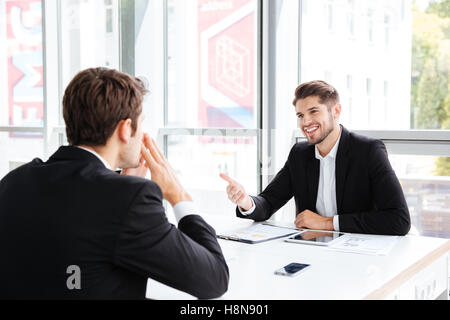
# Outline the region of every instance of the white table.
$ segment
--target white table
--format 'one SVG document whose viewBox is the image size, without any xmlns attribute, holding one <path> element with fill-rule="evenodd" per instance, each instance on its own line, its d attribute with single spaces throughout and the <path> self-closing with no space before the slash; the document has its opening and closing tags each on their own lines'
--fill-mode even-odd
<svg viewBox="0 0 450 320">
<path fill-rule="evenodd" d="M 377 256 L 333 251 L 325 247 L 285 242 L 281 239 L 255 244 L 248 244 L 218 239 L 230 270 L 229 290 L 220 299 L 253 300 L 263 300 L 292 299 L 299 300 L 322 299 L 448 299 L 448 288 L 450 240 L 408 235 L 399 239 L 387 256 Z M 194 297 L 153 280 L 149 278 L 146 297 L 152 299 L 195 299 Z M 205 220 L 215 228 L 217 233 L 251 225 L 253 221 L 234 217 L 206 216 Z M 274 271 L 292 262 L 311 264 L 311 268 L 299 275 L 292 278 L 275 275 Z"/>
</svg>

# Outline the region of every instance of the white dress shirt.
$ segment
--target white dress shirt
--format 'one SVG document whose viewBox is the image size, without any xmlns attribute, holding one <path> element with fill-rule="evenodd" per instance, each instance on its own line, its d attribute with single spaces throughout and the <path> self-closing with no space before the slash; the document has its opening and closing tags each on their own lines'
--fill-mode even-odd
<svg viewBox="0 0 450 320">
<path fill-rule="evenodd" d="M 333 217 L 333 225 L 335 231 L 339 231 L 339 219 L 337 213 L 336 191 L 335 168 L 336 157 L 341 135 L 341 134 L 330 152 L 324 157 L 321 156 L 317 146 L 315 146 L 315 156 L 320 162 L 320 172 L 316 208 L 318 214 L 324 217 Z M 240 207 L 238 208 L 242 215 L 249 215 L 253 213 L 256 207 L 252 199 L 253 207 L 247 211 L 242 211 Z"/>
<path fill-rule="evenodd" d="M 316 205 L 317 213 L 325 217 L 333 217 L 333 224 L 335 231 L 339 231 L 339 221 L 337 213 L 336 190 L 335 168 L 336 156 L 341 135 L 330 152 L 324 157 L 321 156 L 317 146 L 315 146 L 315 155 L 316 159 L 320 160 L 320 171 L 318 191 Z"/>
<path fill-rule="evenodd" d="M 173 207 L 173 210 L 177 223 L 184 217 L 188 215 L 197 214 L 198 214 L 198 212 L 197 208 L 193 202 L 189 201 L 182 201 L 178 203 Z M 98 154 L 98 153 L 93 150 L 78 146 L 75 147 L 77 147 L 84 150 L 89 152 L 94 155 L 104 164 L 106 168 L 112 170 L 108 162 Z"/>
</svg>

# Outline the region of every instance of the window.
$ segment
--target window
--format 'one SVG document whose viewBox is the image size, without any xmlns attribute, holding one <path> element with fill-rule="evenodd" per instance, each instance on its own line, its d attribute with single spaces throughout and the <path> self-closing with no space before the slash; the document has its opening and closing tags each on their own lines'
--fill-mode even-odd
<svg viewBox="0 0 450 320">
<path fill-rule="evenodd" d="M 394 168 L 403 186 L 415 227 L 424 235 L 446 236 L 450 153 L 449 60 L 449 17 L 445 1 L 363 0 L 353 1 L 308 0 L 296 1 L 269 0 L 162 0 L 142 1 L 120 0 L 18 0 L 14 1 L 0 0 L 0 66 L 0 101 L 0 177 L 19 165 L 36 157 L 47 158 L 64 140 L 64 128 L 61 113 L 61 100 L 65 87 L 77 72 L 88 67 L 107 66 L 146 78 L 151 92 L 144 101 L 144 127 L 159 143 L 203 213 L 228 214 L 235 210 L 225 194 L 226 183 L 220 180 L 217 173 L 224 172 L 241 182 L 250 193 L 256 194 L 267 185 L 283 165 L 298 133 L 295 112 L 292 102 L 295 88 L 300 83 L 316 79 L 327 80 L 340 91 L 342 108 L 341 124 L 350 129 L 385 141 Z M 295 208 L 292 201 L 275 215 L 275 219 L 292 221 Z"/>
<path fill-rule="evenodd" d="M 372 79 L 368 78 L 366 80 L 366 94 L 369 98 L 372 94 Z"/>
<path fill-rule="evenodd" d="M 207 1 L 198 1 L 197 7 L 184 0 L 168 0 L 168 14 L 167 18 L 168 30 L 168 88 L 167 125 L 175 127 L 215 127 L 256 128 L 257 122 L 256 92 L 257 84 L 256 78 L 257 48 L 256 34 L 257 26 L 257 4 L 256 0 L 215 2 Z"/>
<path fill-rule="evenodd" d="M 330 83 L 334 82 L 333 81 L 333 76 L 331 71 L 325 71 L 324 76 L 325 81 L 329 82 Z"/>
<path fill-rule="evenodd" d="M 385 35 L 384 33 L 385 45 L 388 46 L 389 46 L 390 38 L 390 18 L 389 14 L 385 14 L 384 19 L 384 29 Z"/>
<path fill-rule="evenodd" d="M 112 0 L 105 0 L 106 18 L 106 33 L 113 33 L 114 31 L 114 25 L 113 27 L 114 21 L 114 10 Z"/>
<path fill-rule="evenodd" d="M 412 8 L 412 52 L 411 111 L 412 117 L 411 128 L 420 129 L 450 129 L 450 91 L 448 90 L 449 82 L 449 74 L 450 54 L 448 47 L 450 40 L 450 36 L 448 30 L 448 24 L 450 20 L 450 14 L 448 8 L 448 3 L 444 1 L 434 1 L 421 6 L 414 4 Z M 425 2 L 418 2 L 419 5 Z"/>
<path fill-rule="evenodd" d="M 372 79 L 368 78 L 366 80 L 366 87 L 367 105 L 367 126 L 369 126 L 371 121 L 372 113 L 372 101 L 373 103 L 372 94 Z"/>
<path fill-rule="evenodd" d="M 42 22 L 42 1 L 1 1 L 0 6 L 0 54 L 2 70 L 7 72 L 1 72 L 0 79 L 1 105 L 6 107 L 0 109 L 0 125 L 7 126 L 30 127 L 43 127 L 44 100 L 43 79 L 43 45 Z M 28 132 L 19 135 L 31 137 L 43 137 L 39 134 Z M 17 137 L 17 134 L 11 133 L 10 138 Z"/>
<path fill-rule="evenodd" d="M 353 77 L 351 75 L 347 75 L 347 86 L 346 86 L 349 93 L 351 93 L 353 88 Z"/>
<path fill-rule="evenodd" d="M 421 235 L 435 237 L 450 238 L 450 178 L 441 175 L 445 174 L 441 165 L 450 161 L 449 157 L 442 157 L 418 155 L 390 155 L 390 161 L 399 179 L 403 189 L 410 213 L 412 224 Z"/>
<path fill-rule="evenodd" d="M 355 0 L 348 0 L 347 3 L 347 31 L 349 35 L 351 38 L 354 37 L 355 33 Z"/>
<path fill-rule="evenodd" d="M 44 77 L 43 68 L 44 64 L 43 51 L 42 12 L 42 1 L 0 1 L 0 64 L 2 72 L 0 74 L 0 178 L 11 170 L 36 156 L 42 155 L 44 150 L 43 128 L 44 124 Z"/>
<path fill-rule="evenodd" d="M 308 12 L 302 12 L 300 45 L 300 82 L 323 78 L 327 81 L 327 75 L 333 74 L 332 83 L 340 93 L 342 108 L 341 123 L 349 129 L 381 139 L 386 143 L 393 166 L 402 184 L 413 219 L 413 224 L 422 235 L 449 237 L 447 220 L 450 215 L 446 209 L 450 199 L 447 185 L 450 181 L 450 130 L 450 96 L 448 75 L 450 56 L 448 46 L 450 42 L 448 27 L 450 16 L 445 1 L 376 1 L 368 0 L 338 2 L 348 15 L 346 20 L 335 19 L 333 28 L 349 32 L 351 28 L 351 11 L 355 12 L 356 22 L 361 28 L 355 27 L 355 37 L 340 37 L 327 33 L 328 12 L 321 9 L 329 1 L 303 0 L 304 5 L 308 5 Z"/>
<path fill-rule="evenodd" d="M 339 2 L 341 8 L 347 12 L 354 10 L 357 21 L 362 28 L 356 28 L 354 38 L 336 36 L 328 33 L 323 22 L 328 21 L 327 11 L 321 9 L 328 1 L 303 0 L 304 5 L 308 4 L 308 12 L 303 12 L 301 22 L 301 56 L 300 77 L 301 81 L 324 79 L 326 72 L 333 74 L 333 85 L 342 93 L 346 87 L 347 75 L 351 74 L 353 78 L 352 111 L 351 121 L 343 124 L 352 129 L 402 130 L 417 129 L 450 129 L 449 84 L 448 75 L 450 56 L 448 49 L 449 37 L 446 26 L 450 18 L 442 6 L 443 1 L 430 2 L 424 1 L 425 5 L 419 6 L 410 1 L 380 1 L 376 2 L 368 0 Z M 384 116 L 369 116 L 363 110 L 367 104 L 366 78 L 372 79 L 372 105 L 384 105 L 383 81 L 389 82 L 388 113 Z M 377 25 L 384 26 L 388 29 L 388 43 L 377 41 Z M 334 29 L 339 30 L 346 30 L 346 19 L 336 19 Z M 344 102 L 343 109 L 344 114 L 347 106 Z M 372 41 L 368 43 L 369 33 Z"/>
<path fill-rule="evenodd" d="M 119 68 L 119 47 L 117 22 L 118 0 L 94 1 L 73 0 L 69 1 L 51 1 L 29 0 L 11 1 L 1 0 L 0 5 L 0 64 L 8 71 L 0 75 L 0 138 L 0 178 L 16 167 L 37 157 L 45 160 L 59 145 L 64 144 L 61 109 L 61 103 L 63 90 L 76 73 L 88 67 L 101 66 Z M 44 31 L 43 15 L 44 9 L 46 18 Z"/>
<path fill-rule="evenodd" d="M 112 68 L 119 69 L 119 39 L 117 19 L 115 17 L 118 7 L 117 0 L 95 1 L 90 1 L 76 0 L 68 1 L 60 0 L 61 32 L 60 44 L 61 56 L 62 88 L 65 88 L 71 79 L 80 71 L 90 67 L 98 67 L 102 66 Z"/>
<path fill-rule="evenodd" d="M 258 121 L 257 90 L 258 86 L 257 73 L 258 50 L 257 43 L 258 2 L 254 0 L 212 1 L 199 0 L 196 5 L 184 0 L 169 0 L 167 4 L 167 97 L 165 127 L 174 130 L 165 130 L 163 141 L 169 160 L 182 177 L 186 187 L 196 201 L 202 212 L 215 213 L 229 211 L 232 206 L 224 194 L 226 185 L 219 177 L 219 172 L 227 172 L 231 177 L 246 183 L 246 187 L 254 192 L 258 191 L 259 171 L 254 164 L 258 163 L 258 132 L 250 130 L 259 127 Z M 189 128 L 213 128 L 217 135 L 179 134 Z M 227 128 L 238 129 L 231 137 Z M 240 134 L 253 133 L 252 136 L 241 138 Z M 244 164 L 247 160 L 253 164 L 247 168 Z"/>
<path fill-rule="evenodd" d="M 374 40 L 374 13 L 373 9 L 369 8 L 367 14 L 367 35 L 369 44 L 372 44 Z"/>
<path fill-rule="evenodd" d="M 333 31 L 333 4 L 330 0 L 330 3 L 329 1 L 326 7 L 327 9 L 327 15 L 328 29 L 329 31 Z"/>
<path fill-rule="evenodd" d="M 347 119 L 344 121 L 346 122 L 352 122 L 353 106 L 353 96 L 352 98 L 353 92 L 353 79 L 352 75 L 347 75 L 347 101 L 348 111 L 344 113 L 343 118 Z"/>
<path fill-rule="evenodd" d="M 383 87 L 384 105 L 384 120 L 387 121 L 388 121 L 388 117 L 389 103 L 389 83 L 388 81 L 384 81 L 383 83 Z"/>
<path fill-rule="evenodd" d="M 249 194 L 257 194 L 258 169 L 254 164 L 258 162 L 257 155 L 257 141 L 254 137 L 238 136 L 232 136 L 228 133 L 215 130 L 208 130 L 211 135 L 205 135 L 205 131 L 200 135 L 176 135 L 172 133 L 166 139 L 168 148 L 167 155 L 173 168 L 177 171 L 180 181 L 194 199 L 198 208 L 202 213 L 217 214 L 233 213 L 235 208 L 224 192 L 227 184 L 219 178 L 219 173 L 224 173 L 239 180 Z"/>
</svg>

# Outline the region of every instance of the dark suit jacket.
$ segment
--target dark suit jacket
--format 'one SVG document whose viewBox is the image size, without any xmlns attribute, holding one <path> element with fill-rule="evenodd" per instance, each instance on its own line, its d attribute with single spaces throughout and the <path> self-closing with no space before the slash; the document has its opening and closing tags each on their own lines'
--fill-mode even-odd
<svg viewBox="0 0 450 320">
<path fill-rule="evenodd" d="M 18 299 L 144 299 L 148 277 L 201 298 L 212 298 L 220 296 L 227 290 L 229 277 L 228 269 L 213 229 L 199 215 L 190 215 L 181 219 L 177 228 L 168 222 L 162 203 L 162 193 L 157 184 L 146 179 L 120 175 L 106 168 L 96 156 L 84 150 L 74 147 L 62 147 L 46 162 L 37 159 L 11 172 L 0 181 L 0 298 Z M 81 271 L 81 290 L 69 290 L 66 283 L 72 273 L 66 273 L 70 265 L 79 266 Z"/>
<path fill-rule="evenodd" d="M 408 208 L 399 182 L 389 162 L 386 149 L 383 142 L 350 132 L 343 127 L 336 158 L 336 197 L 340 232 L 397 235 L 406 235 L 410 229 L 410 218 Z M 267 219 L 294 196 L 297 210 L 297 215 L 307 209 L 317 213 L 316 206 L 320 172 L 320 161 L 315 158 L 315 147 L 307 142 L 302 142 L 294 145 L 284 166 L 267 187 L 259 196 L 253 197 L 256 207 L 254 212 L 248 216 L 242 215 L 236 207 L 236 212 L 238 217 L 263 221 Z"/>
</svg>

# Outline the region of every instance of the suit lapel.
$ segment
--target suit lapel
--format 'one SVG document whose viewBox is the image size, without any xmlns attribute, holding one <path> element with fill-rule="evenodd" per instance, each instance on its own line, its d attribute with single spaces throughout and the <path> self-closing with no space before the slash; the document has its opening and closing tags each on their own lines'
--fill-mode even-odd
<svg viewBox="0 0 450 320">
<path fill-rule="evenodd" d="M 320 171 L 320 161 L 315 158 L 315 150 L 314 146 L 311 146 L 311 150 L 308 154 L 307 176 L 309 201 L 310 205 L 310 210 L 316 211 L 317 194 L 318 190 Z"/>
<path fill-rule="evenodd" d="M 337 153 L 335 166 L 336 188 L 336 197 L 338 214 L 342 212 L 343 198 L 344 193 L 348 167 L 349 163 L 348 155 L 349 139 L 349 133 L 342 125 L 342 130 L 341 137 Z"/>
</svg>

